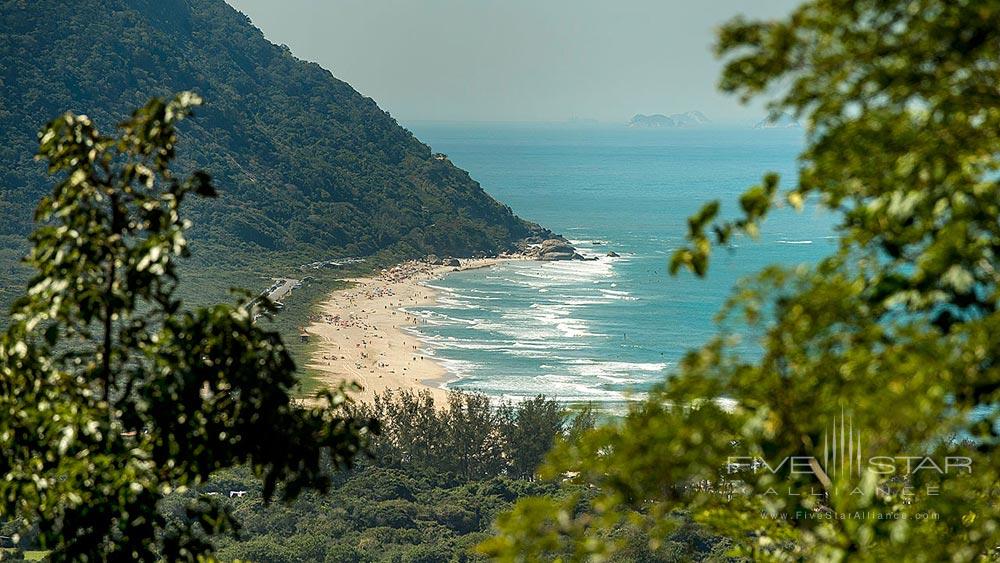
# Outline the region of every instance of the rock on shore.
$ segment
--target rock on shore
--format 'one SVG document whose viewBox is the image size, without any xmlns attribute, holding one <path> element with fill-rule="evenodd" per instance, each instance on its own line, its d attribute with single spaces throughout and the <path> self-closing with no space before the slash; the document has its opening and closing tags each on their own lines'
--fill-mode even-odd
<svg viewBox="0 0 1000 563">
<path fill-rule="evenodd" d="M 584 260 L 583 256 L 576 252 L 576 249 L 566 241 L 562 239 L 547 239 L 536 245 L 532 246 L 526 250 L 525 254 L 538 260 L 545 261 L 574 260 Z"/>
<path fill-rule="evenodd" d="M 462 265 L 459 259 L 451 257 L 441 258 L 434 254 L 430 254 L 423 260 L 428 264 L 436 266 L 442 266 L 440 265 L 456 267 Z"/>
</svg>

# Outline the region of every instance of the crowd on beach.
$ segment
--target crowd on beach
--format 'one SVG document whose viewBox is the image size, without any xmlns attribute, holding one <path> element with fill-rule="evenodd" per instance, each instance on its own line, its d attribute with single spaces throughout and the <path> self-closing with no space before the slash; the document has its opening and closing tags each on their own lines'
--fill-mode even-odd
<svg viewBox="0 0 1000 563">
<path fill-rule="evenodd" d="M 396 284 L 433 272 L 433 266 L 420 262 L 412 261 L 384 270 L 375 278 L 339 294 L 342 310 L 310 315 L 311 322 L 335 326 L 337 330 L 346 329 L 360 330 L 360 335 L 356 332 L 338 337 L 336 342 L 330 342 L 334 347 L 321 356 L 327 366 L 331 366 L 339 360 L 344 367 L 351 366 L 355 372 L 384 373 L 396 374 L 396 369 L 407 371 L 418 358 L 423 359 L 416 344 L 397 341 L 385 332 L 386 328 L 397 328 L 403 324 L 419 324 L 421 319 L 398 309 L 406 304 L 416 302 L 416 297 L 398 293 Z M 382 313 L 394 318 L 391 325 L 386 326 L 372 316 L 380 308 Z M 388 355 L 394 349 L 404 351 L 402 356 Z M 394 343 L 398 346 L 402 344 L 405 348 L 395 348 Z"/>
<path fill-rule="evenodd" d="M 432 273 L 435 267 L 424 261 L 415 260 L 402 263 L 389 269 L 383 269 L 377 278 L 381 282 L 391 284 L 406 281 L 418 275 L 424 275 Z M 341 296 L 347 300 L 352 307 L 356 307 L 359 300 L 366 300 L 370 301 L 382 298 L 396 296 L 396 290 L 390 285 L 363 284 L 359 290 L 346 292 Z M 310 321 L 336 325 L 342 327 L 359 327 L 365 330 L 378 330 L 375 326 L 367 324 L 353 314 L 345 318 L 338 314 L 325 313 L 310 316 Z M 405 315 L 407 323 L 419 324 L 419 319 L 410 315 Z M 391 300 L 384 308 L 404 306 L 402 300 L 394 304 Z M 414 301 L 414 297 L 410 297 L 409 301 Z M 366 313 L 362 308 L 361 313 Z M 391 311 L 394 316 L 396 311 Z"/>
</svg>

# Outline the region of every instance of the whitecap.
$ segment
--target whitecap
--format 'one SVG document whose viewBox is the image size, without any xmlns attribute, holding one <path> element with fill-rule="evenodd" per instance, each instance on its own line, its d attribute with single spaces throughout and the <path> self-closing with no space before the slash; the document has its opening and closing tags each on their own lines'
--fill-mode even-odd
<svg viewBox="0 0 1000 563">
<path fill-rule="evenodd" d="M 572 361 L 572 371 L 580 376 L 605 378 L 612 377 L 633 376 L 640 373 L 648 374 L 646 379 L 656 373 L 660 373 L 668 367 L 668 363 L 658 362 L 633 362 L 601 361 L 586 359 Z"/>
<path fill-rule="evenodd" d="M 450 375 L 454 377 L 453 381 L 461 380 L 471 375 L 483 367 L 482 364 L 466 360 L 453 359 L 438 357 L 436 361 L 441 364 Z"/>
</svg>

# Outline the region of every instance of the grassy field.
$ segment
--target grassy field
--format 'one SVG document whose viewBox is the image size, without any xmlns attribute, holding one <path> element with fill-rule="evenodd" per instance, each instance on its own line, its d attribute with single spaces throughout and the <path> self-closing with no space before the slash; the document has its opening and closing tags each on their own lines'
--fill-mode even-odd
<svg viewBox="0 0 1000 563">
<path fill-rule="evenodd" d="M 299 328 L 310 325 L 310 316 L 317 312 L 320 304 L 330 292 L 348 287 L 349 283 L 342 280 L 343 273 L 320 273 L 310 272 L 307 279 L 300 288 L 293 291 L 283 302 L 284 308 L 269 319 L 261 318 L 258 322 L 263 326 L 279 333 L 299 369 L 300 377 L 299 395 L 309 396 L 319 389 L 320 385 L 313 372 L 304 367 L 317 345 L 314 339 L 304 343 L 299 340 Z"/>
<path fill-rule="evenodd" d="M 287 268 L 277 267 L 269 271 L 255 268 L 235 269 L 192 265 L 183 268 L 180 274 L 181 281 L 179 293 L 187 308 L 210 306 L 221 303 L 234 303 L 241 298 L 246 299 L 248 295 L 256 295 L 271 285 L 275 278 L 283 277 L 308 281 L 284 298 L 283 308 L 270 319 L 262 318 L 258 321 L 267 328 L 279 332 L 298 366 L 306 365 L 314 343 L 301 343 L 299 337 L 299 326 L 308 326 L 310 316 L 317 308 L 319 304 L 330 292 L 349 285 L 340 278 L 370 273 L 356 268 L 349 270 L 315 270 L 301 271 L 297 268 Z M 23 293 L 28 271 L 23 269 L 0 286 L 0 330 L 6 325 L 7 314 L 14 299 Z M 313 374 L 300 367 L 301 383 L 300 395 L 310 395 L 318 389 L 317 381 Z"/>
<path fill-rule="evenodd" d="M 317 312 L 320 303 L 333 291 L 350 286 L 342 279 L 370 274 L 375 266 L 371 263 L 360 263 L 340 269 L 301 270 L 297 268 L 276 267 L 268 270 L 221 270 L 203 267 L 193 268 L 182 275 L 182 284 L 185 301 L 189 306 L 207 306 L 222 302 L 234 302 L 236 298 L 230 288 L 242 288 L 255 295 L 269 287 L 275 278 L 286 278 L 302 280 L 302 285 L 293 291 L 282 300 L 282 309 L 267 317 L 261 317 L 258 321 L 262 327 L 278 332 L 299 368 L 300 380 L 299 396 L 310 396 L 320 388 L 316 374 L 304 367 L 316 346 L 315 342 L 300 342 L 299 328 L 310 325 L 310 316 Z"/>
<path fill-rule="evenodd" d="M 310 317 L 329 293 L 348 285 L 344 278 L 363 276 L 400 261 L 398 257 L 387 255 L 377 255 L 339 269 L 300 269 L 296 264 L 309 262 L 317 257 L 289 255 L 276 260 L 269 256 L 254 255 L 228 258 L 224 263 L 213 263 L 198 256 L 219 255 L 221 249 L 201 247 L 201 253 L 195 252 L 194 258 L 180 261 L 178 294 L 188 308 L 210 306 L 221 303 L 231 303 L 257 295 L 271 285 L 276 278 L 288 278 L 306 281 L 283 300 L 283 309 L 272 316 L 258 321 L 264 326 L 279 333 L 290 351 L 299 369 L 301 385 L 297 395 L 310 396 L 321 387 L 315 374 L 304 368 L 316 342 L 301 343 L 299 337 L 299 327 L 308 326 Z M 31 270 L 18 262 L 17 257 L 23 256 L 27 249 L 26 240 L 0 240 L 0 264 L 11 265 L 5 270 L 0 270 L 0 330 L 5 326 L 11 303 L 24 292 Z"/>
<path fill-rule="evenodd" d="M 20 551 L 14 548 L 0 548 L 0 560 L 9 560 L 14 561 L 18 560 L 31 561 L 44 561 L 49 552 L 41 550 L 32 550 Z M 14 558 L 19 554 L 23 555 L 23 559 Z"/>
</svg>

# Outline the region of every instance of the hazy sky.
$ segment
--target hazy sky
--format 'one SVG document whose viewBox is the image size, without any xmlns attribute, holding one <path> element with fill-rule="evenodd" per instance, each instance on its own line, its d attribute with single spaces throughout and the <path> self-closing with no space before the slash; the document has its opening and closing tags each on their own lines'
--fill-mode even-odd
<svg viewBox="0 0 1000 563">
<path fill-rule="evenodd" d="M 785 14 L 798 2 L 791 0 L 227 0 L 251 18 L 271 42 L 287 44 L 297 57 L 319 63 L 401 120 L 492 121 L 559 121 L 575 117 L 622 123 L 636 113 L 670 113 L 698 109 L 714 120 L 755 120 L 763 116 L 762 106 L 746 107 L 715 89 L 721 67 L 712 54 L 715 27 L 739 12 L 754 17 L 777 17 Z"/>
</svg>

